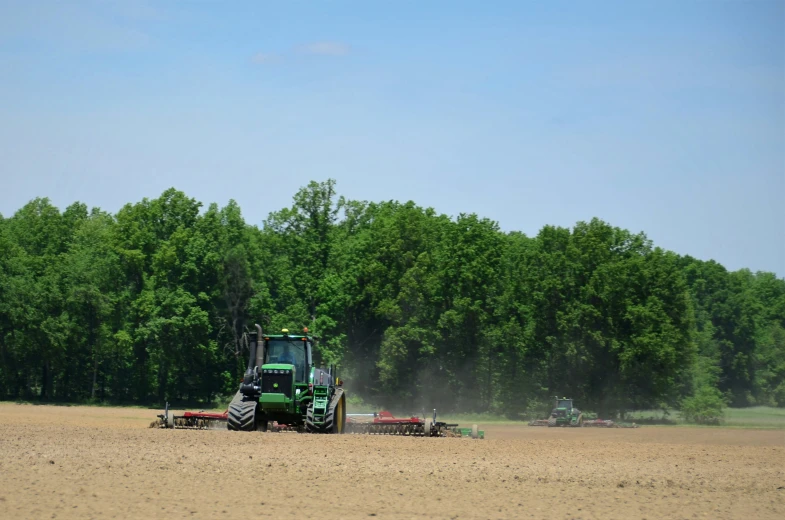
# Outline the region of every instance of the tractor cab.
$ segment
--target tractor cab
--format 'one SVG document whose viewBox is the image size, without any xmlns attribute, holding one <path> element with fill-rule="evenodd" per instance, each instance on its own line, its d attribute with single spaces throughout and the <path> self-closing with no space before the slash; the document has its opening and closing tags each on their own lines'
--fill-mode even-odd
<svg viewBox="0 0 785 520">
<path fill-rule="evenodd" d="M 562 426 L 581 427 L 583 424 L 582 412 L 573 406 L 573 399 L 555 396 L 554 399 L 554 407 L 551 412 L 550 416 L 547 421 L 548 427 L 557 426 Z"/>
<path fill-rule="evenodd" d="M 561 398 L 555 397 L 554 407 L 551 413 L 551 417 L 558 418 L 567 418 L 571 416 L 573 411 L 573 399 Z"/>
<path fill-rule="evenodd" d="M 263 372 L 267 365 L 292 365 L 295 383 L 307 383 L 309 370 L 312 365 L 312 345 L 309 337 L 304 335 L 290 335 L 287 329 L 283 329 L 281 335 L 270 335 L 264 337 L 264 358 L 261 363 Z"/>
</svg>

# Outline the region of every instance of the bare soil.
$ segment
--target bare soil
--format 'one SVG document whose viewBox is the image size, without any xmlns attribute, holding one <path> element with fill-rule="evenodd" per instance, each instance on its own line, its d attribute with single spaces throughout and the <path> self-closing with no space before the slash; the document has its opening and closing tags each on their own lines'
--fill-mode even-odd
<svg viewBox="0 0 785 520">
<path fill-rule="evenodd" d="M 545 518 L 550 519 L 785 518 L 785 431 L 706 428 L 644 427 L 637 429 L 552 429 L 513 425 L 483 425 L 487 439 L 417 438 L 357 435 L 320 436 L 291 433 L 249 433 L 222 431 L 161 430 L 148 428 L 158 411 L 140 409 L 38 406 L 0 403 L 0 518 L 241 518 L 261 517 L 356 518 Z"/>
</svg>

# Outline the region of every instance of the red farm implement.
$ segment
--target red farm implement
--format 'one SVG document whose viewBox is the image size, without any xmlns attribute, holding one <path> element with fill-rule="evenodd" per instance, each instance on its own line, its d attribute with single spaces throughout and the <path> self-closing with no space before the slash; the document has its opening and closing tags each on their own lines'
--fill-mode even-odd
<svg viewBox="0 0 785 520">
<path fill-rule="evenodd" d="M 226 429 L 228 418 L 228 411 L 221 413 L 198 411 L 200 412 L 186 411 L 179 415 L 174 412 L 169 410 L 169 404 L 167 401 L 166 406 L 163 414 L 158 415 L 159 420 L 154 422 L 149 426 L 154 427 L 178 429 Z"/>
<path fill-rule="evenodd" d="M 388 411 L 365 414 L 347 414 L 344 433 L 353 434 L 388 435 L 426 437 L 467 437 L 484 439 L 484 432 L 474 425 L 470 428 L 462 428 L 457 425 L 436 420 L 436 414 L 434 409 L 433 418 L 425 419 L 415 416 L 401 418 L 395 417 Z M 164 414 L 158 415 L 159 420 L 152 423 L 151 427 L 175 429 L 227 429 L 228 411 L 223 413 L 186 411 L 178 414 L 170 410 L 167 402 Z M 303 427 L 276 422 L 269 422 L 266 431 L 274 432 L 304 432 Z"/>
<path fill-rule="evenodd" d="M 478 429 L 477 424 L 469 428 L 460 428 L 458 424 L 452 424 L 436 420 L 436 411 L 434 410 L 432 419 L 424 419 L 416 416 L 397 418 L 387 411 L 370 414 L 347 414 L 346 432 L 358 434 L 414 436 L 429 437 L 458 437 L 469 436 L 473 438 L 484 438 L 484 431 Z M 362 421 L 361 417 L 373 417 L 373 419 Z"/>
</svg>

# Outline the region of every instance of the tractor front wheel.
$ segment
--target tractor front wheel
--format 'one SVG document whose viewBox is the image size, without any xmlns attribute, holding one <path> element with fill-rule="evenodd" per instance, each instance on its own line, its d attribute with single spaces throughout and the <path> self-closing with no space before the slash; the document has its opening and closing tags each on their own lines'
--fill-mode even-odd
<svg viewBox="0 0 785 520">
<path fill-rule="evenodd" d="M 260 423 L 257 422 L 257 415 L 258 401 L 251 399 L 247 400 L 235 397 L 229 406 L 227 429 L 235 431 L 252 431 L 257 430 Z"/>
</svg>

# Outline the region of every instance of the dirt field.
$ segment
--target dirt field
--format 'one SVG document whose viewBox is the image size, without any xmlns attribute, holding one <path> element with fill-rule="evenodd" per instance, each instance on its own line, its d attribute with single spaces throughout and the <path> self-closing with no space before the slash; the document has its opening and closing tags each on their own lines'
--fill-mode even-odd
<svg viewBox="0 0 785 520">
<path fill-rule="evenodd" d="M 351 435 L 335 436 L 148 429 L 157 411 L 134 409 L 36 406 L 0 403 L 0 518 L 244 518 L 260 517 L 359 518 L 580 518 L 584 519 L 735 518 L 749 519 L 785 518 L 785 431 L 650 427 L 632 430 L 560 429 L 484 425 L 486 440 L 405 438 Z"/>
</svg>

